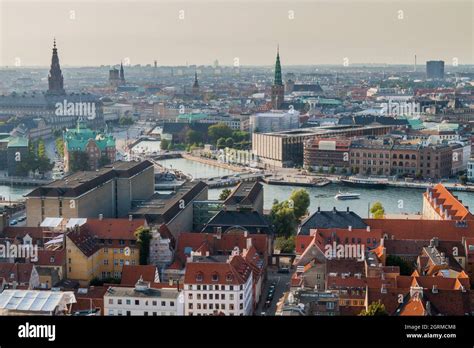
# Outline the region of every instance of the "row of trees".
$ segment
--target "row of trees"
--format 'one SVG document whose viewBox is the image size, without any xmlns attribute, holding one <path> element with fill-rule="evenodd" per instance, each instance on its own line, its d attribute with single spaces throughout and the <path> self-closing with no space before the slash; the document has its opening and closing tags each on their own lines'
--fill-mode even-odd
<svg viewBox="0 0 474 348">
<path fill-rule="evenodd" d="M 51 170 L 54 166 L 46 154 L 45 142 L 41 139 L 37 141 L 29 141 L 28 151 L 24 154 L 17 158 L 16 174 L 22 176 L 27 176 L 30 172 L 34 172 L 45 173 Z"/>
</svg>

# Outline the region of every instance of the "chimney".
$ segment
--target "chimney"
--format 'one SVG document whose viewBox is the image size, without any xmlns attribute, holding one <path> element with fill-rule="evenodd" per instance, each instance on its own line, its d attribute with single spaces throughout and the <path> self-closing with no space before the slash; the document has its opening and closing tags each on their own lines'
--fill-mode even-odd
<svg viewBox="0 0 474 348">
<path fill-rule="evenodd" d="M 366 228 L 366 231 L 369 232 L 371 231 L 371 228 L 369 224 Z"/>
<path fill-rule="evenodd" d="M 168 282 L 168 283 L 170 287 L 173 286 L 173 279 L 170 278 Z"/>
<path fill-rule="evenodd" d="M 337 211 L 336 207 L 333 207 L 333 213 L 336 214 L 337 212 Z"/>
<path fill-rule="evenodd" d="M 102 222 L 103 218 L 103 214 L 99 214 L 99 220 L 101 220 Z"/>
<path fill-rule="evenodd" d="M 132 221 L 133 220 L 133 216 L 131 215 L 129 215 L 129 221 Z"/>
<path fill-rule="evenodd" d="M 250 237 L 246 239 L 246 249 L 249 250 L 252 246 L 252 240 Z"/>
<path fill-rule="evenodd" d="M 433 284 L 432 289 L 432 293 L 434 294 L 438 293 L 438 289 L 436 284 Z"/>
<path fill-rule="evenodd" d="M 348 231 L 352 231 L 352 227 L 350 224 L 348 227 Z"/>
<path fill-rule="evenodd" d="M 320 206 L 318 206 L 317 212 L 320 213 L 321 209 L 320 210 Z"/>
<path fill-rule="evenodd" d="M 381 293 L 386 294 L 387 293 L 387 289 L 385 284 L 382 284 L 381 287 Z"/>
<path fill-rule="evenodd" d="M 350 213 L 350 208 L 348 206 L 346 209 L 347 213 Z"/>
</svg>

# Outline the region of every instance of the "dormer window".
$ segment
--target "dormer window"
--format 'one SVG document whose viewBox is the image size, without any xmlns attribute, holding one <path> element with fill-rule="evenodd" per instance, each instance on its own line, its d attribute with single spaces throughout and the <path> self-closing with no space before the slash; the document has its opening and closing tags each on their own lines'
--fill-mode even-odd
<svg viewBox="0 0 474 348">
<path fill-rule="evenodd" d="M 230 273 L 229 272 L 226 276 L 226 281 L 230 282 L 231 281 L 233 280 L 233 275 Z"/>
<path fill-rule="evenodd" d="M 54 263 L 55 261 L 55 260 L 54 256 L 51 256 L 50 259 L 50 263 Z"/>
<path fill-rule="evenodd" d="M 217 272 L 216 274 L 215 272 L 212 276 L 212 281 L 217 282 L 219 279 Z"/>
<path fill-rule="evenodd" d="M 203 275 L 200 271 L 196 276 L 196 281 L 201 282 L 203 281 Z"/>
</svg>

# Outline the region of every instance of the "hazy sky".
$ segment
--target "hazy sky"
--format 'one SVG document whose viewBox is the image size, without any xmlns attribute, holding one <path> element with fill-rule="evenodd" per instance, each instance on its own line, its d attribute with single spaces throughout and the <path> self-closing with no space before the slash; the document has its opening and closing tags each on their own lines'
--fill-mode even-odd
<svg viewBox="0 0 474 348">
<path fill-rule="evenodd" d="M 52 40 L 56 37 L 62 66 L 77 66 L 113 64 L 126 60 L 133 64 L 152 64 L 156 58 L 159 65 L 212 64 L 217 58 L 222 65 L 232 65 L 237 57 L 241 65 L 270 65 L 274 62 L 276 47 L 279 43 L 283 65 L 311 64 L 342 64 L 346 57 L 350 63 L 365 63 L 412 64 L 416 53 L 419 65 L 430 59 L 444 59 L 449 66 L 455 58 L 461 64 L 474 64 L 474 6 L 472 0 L 406 0 L 400 1 L 378 0 L 293 0 L 289 1 L 245 0 L 186 0 L 141 0 L 136 1 L 112 0 L 80 1 L 0 0 L 0 65 L 14 65 L 15 60 L 26 66 L 36 65 L 45 66 L 50 64 Z"/>
</svg>

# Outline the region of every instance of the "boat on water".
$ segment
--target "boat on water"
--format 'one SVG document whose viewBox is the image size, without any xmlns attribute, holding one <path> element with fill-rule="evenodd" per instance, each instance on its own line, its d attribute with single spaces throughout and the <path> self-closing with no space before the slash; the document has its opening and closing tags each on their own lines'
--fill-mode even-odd
<svg viewBox="0 0 474 348">
<path fill-rule="evenodd" d="M 360 198 L 360 194 L 356 193 L 342 192 L 338 191 L 340 192 L 336 195 L 335 196 L 336 199 L 341 200 L 358 199 Z"/>
<path fill-rule="evenodd" d="M 346 179 L 340 179 L 341 183 L 342 183 L 348 186 L 358 187 L 375 188 L 382 189 L 387 187 L 388 183 L 388 179 L 380 178 L 366 178 L 354 177 L 350 177 Z"/>
</svg>

